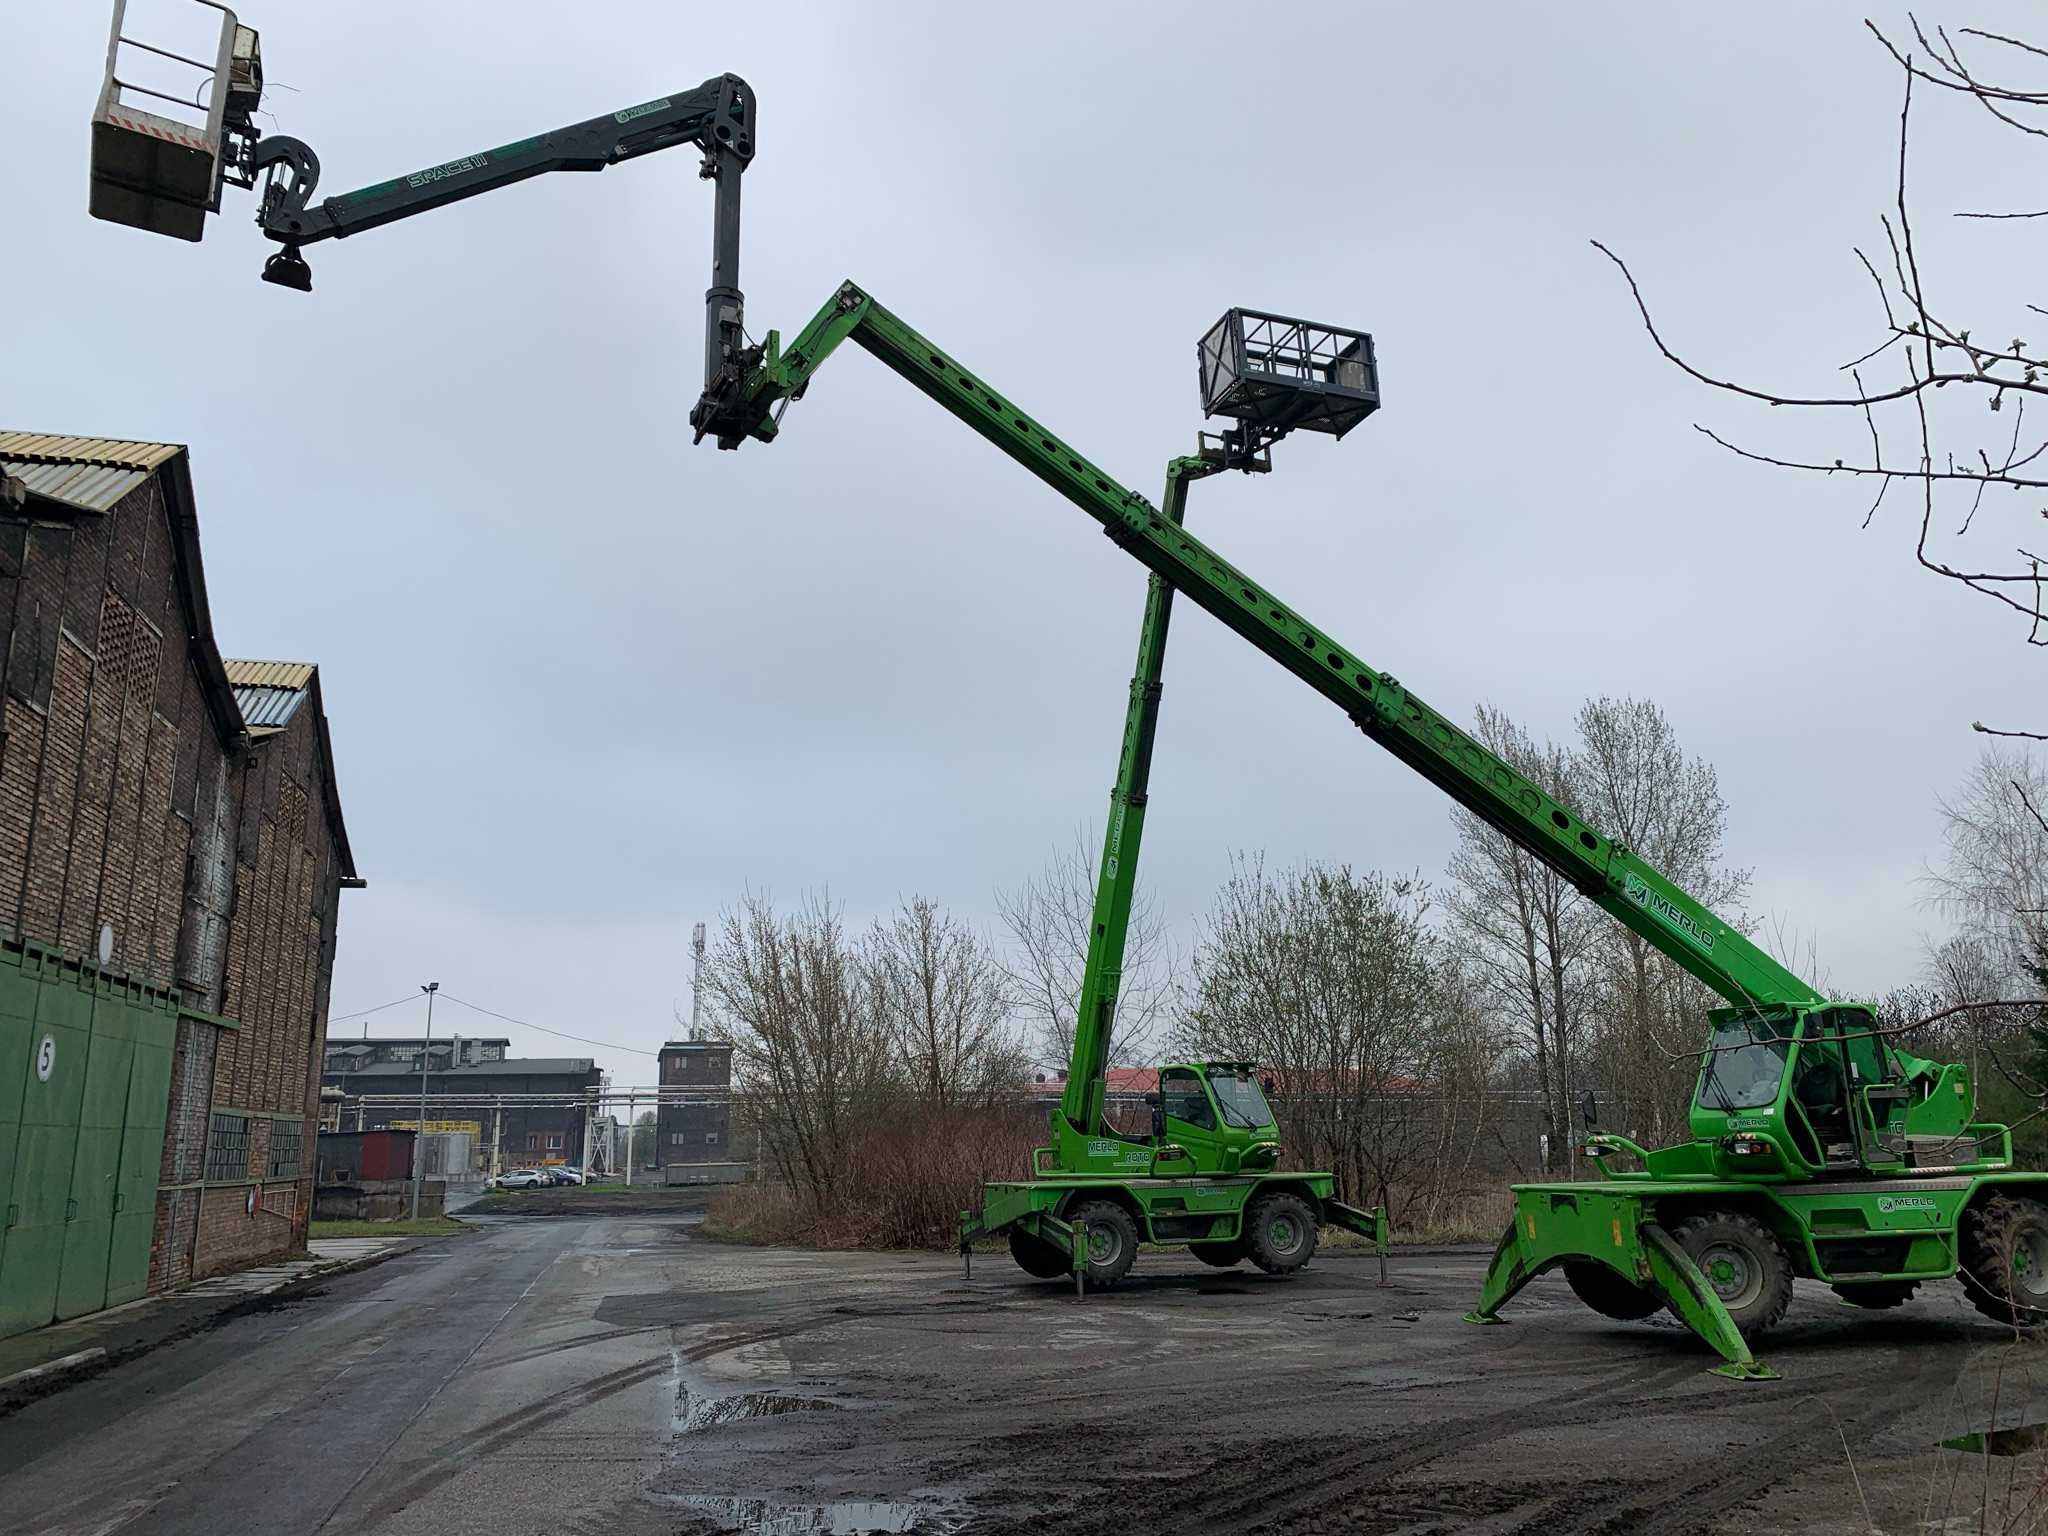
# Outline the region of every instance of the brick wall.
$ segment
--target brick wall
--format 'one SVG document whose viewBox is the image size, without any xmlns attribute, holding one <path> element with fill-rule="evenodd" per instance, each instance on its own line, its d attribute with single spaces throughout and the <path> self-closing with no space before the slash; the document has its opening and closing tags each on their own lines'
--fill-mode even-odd
<svg viewBox="0 0 2048 1536">
<path fill-rule="evenodd" d="M 0 690 L 0 931 L 92 956 L 103 927 L 112 931 L 111 968 L 156 985 L 172 986 L 189 842 L 201 776 L 217 776 L 229 751 L 200 688 L 174 573 L 170 531 L 160 486 L 153 478 L 104 515 L 81 514 L 65 521 L 0 520 L 0 651 L 6 674 Z"/>
<path fill-rule="evenodd" d="M 326 793 L 316 685 L 284 729 L 259 739 L 243 767 L 232 839 L 236 899 L 225 931 L 222 1012 L 242 1025 L 221 1039 L 215 1070 L 214 1107 L 302 1117 L 298 1178 L 290 1184 L 266 1185 L 256 1217 L 237 1209 L 241 1225 L 212 1209 L 200 1219 L 200 1273 L 264 1250 L 260 1243 L 281 1237 L 288 1246 L 301 1245 L 312 1201 L 319 1089 L 337 917 L 340 850 Z M 263 1117 L 252 1122 L 250 1177 L 263 1175 L 272 1121 Z M 217 1253 L 212 1247 L 217 1231 L 228 1246 Z"/>
<path fill-rule="evenodd" d="M 185 1020 L 175 1057 L 151 1266 L 151 1286 L 165 1286 L 300 1245 L 311 1198 L 318 1076 L 333 959 L 341 860 L 337 807 L 328 804 L 317 686 L 285 730 L 251 743 L 234 719 L 223 721 L 201 683 L 200 665 L 217 666 L 208 641 L 191 639 L 163 471 L 101 515 L 33 506 L 34 516 L 0 515 L 0 932 L 97 958 L 103 929 L 111 932 L 110 970 L 180 991 L 189 1008 L 235 1019 L 237 1030 Z M 240 1181 L 204 1183 L 208 1117 L 219 1109 L 254 1111 L 248 1169 Z M 271 1182 L 264 1167 L 272 1115 L 303 1116 L 299 1177 Z"/>
</svg>

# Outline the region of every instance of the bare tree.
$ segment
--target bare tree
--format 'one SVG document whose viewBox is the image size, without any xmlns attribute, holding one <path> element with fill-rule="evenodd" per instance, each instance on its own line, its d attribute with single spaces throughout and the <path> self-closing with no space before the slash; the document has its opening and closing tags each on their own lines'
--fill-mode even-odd
<svg viewBox="0 0 2048 1536">
<path fill-rule="evenodd" d="M 1994 131 L 2036 150 L 2048 135 L 2048 91 L 2006 82 L 2006 69 L 2048 70 L 2048 48 L 1977 29 L 1928 31 L 1909 18 L 1910 41 L 1865 24 L 1902 75 L 1903 101 L 1897 124 L 1895 206 L 1878 220 L 1883 239 L 1876 261 L 1859 248 L 1854 253 L 1876 296 L 1874 344 L 1837 368 L 1849 385 L 1804 390 L 1737 382 L 1699 368 L 1664 338 L 1633 273 L 1606 245 L 1593 244 L 1622 270 L 1650 339 L 1664 357 L 1700 383 L 1743 400 L 1841 418 L 1841 441 L 1818 452 L 1790 455 L 1757 451 L 1696 422 L 1694 428 L 1739 457 L 1774 466 L 1853 479 L 1875 487 L 1862 523 L 1869 528 L 1894 486 L 1903 483 L 1913 499 L 1914 555 L 1921 568 L 1978 594 L 2019 620 L 2025 645 L 2048 648 L 2043 606 L 2048 512 L 2034 493 L 2048 489 L 2048 437 L 2036 443 L 2023 424 L 2029 401 L 2048 393 L 2048 350 L 2028 344 L 2022 331 L 2048 310 L 2019 296 L 1977 303 L 1975 315 L 1963 316 L 1932 294 L 1908 205 L 1908 153 L 1916 84 L 1985 113 Z M 1964 220 L 2029 221 L 2048 217 L 2048 209 L 1964 210 L 1950 210 Z M 1994 735 L 2047 739 L 2039 730 L 1994 729 L 1978 722 L 1974 729 Z M 1978 525 L 1990 491 L 2004 505 Z"/>
<path fill-rule="evenodd" d="M 1009 1023 L 1009 977 L 999 957 L 976 934 L 920 896 L 911 898 L 888 923 L 876 922 L 865 946 L 864 962 L 900 1059 L 905 1082 L 925 1106 L 940 1111 L 972 1105 L 986 1107 L 1021 1086 L 1028 1076 L 1028 1060 Z"/>
<path fill-rule="evenodd" d="M 1722 863 L 1727 811 L 1714 767 L 1702 758 L 1686 756 L 1665 714 L 1650 700 L 1600 698 L 1584 704 L 1576 720 L 1580 742 L 1574 784 L 1582 811 L 1616 841 L 1648 861 L 1686 892 L 1727 919 L 1748 888 L 1750 873 Z M 1656 1141 L 1675 1139 L 1684 1133 L 1695 1062 L 1667 1056 L 1667 1042 L 1690 1041 L 1702 1011 L 1722 1001 L 1632 929 L 1609 921 L 1599 928 L 1600 1037 L 1596 1047 L 1609 1087 L 1635 1131 Z"/>
<path fill-rule="evenodd" d="M 1542 1163 L 1545 1172 L 1568 1166 L 1573 1033 L 1584 1008 L 1584 973 L 1595 922 L 1601 918 L 1558 872 L 1468 811 L 1452 811 L 1458 842 L 1448 867 L 1453 883 L 1446 905 L 1464 939 L 1475 979 L 1504 1018 L 1513 1019 L 1536 1075 L 1544 1137 Z M 1473 736 L 1561 802 L 1572 803 L 1573 758 L 1553 743 L 1538 744 L 1502 712 L 1484 705 L 1476 710 Z"/>
<path fill-rule="evenodd" d="M 814 1214 L 834 1208 L 857 1132 L 885 1111 L 894 1096 L 895 1042 L 874 969 L 846 938 L 840 913 L 824 896 L 808 899 L 789 916 L 778 915 L 767 898 L 750 894 L 722 917 L 704 968 L 705 999 L 733 1040 L 742 1094 L 742 1112 L 768 1161 Z"/>
<path fill-rule="evenodd" d="M 1429 1114 L 1442 1009 L 1445 944 L 1429 927 L 1430 893 L 1422 881 L 1312 863 L 1269 875 L 1260 858 L 1238 856 L 1205 921 L 1196 954 L 1193 1005 L 1180 1027 L 1180 1043 L 1191 1056 L 1255 1061 L 1272 1068 L 1283 1138 L 1298 1155 L 1335 1171 L 1343 1195 L 1389 1204 L 1426 1164 L 1433 1147 Z"/>
<path fill-rule="evenodd" d="M 1941 801 L 1946 855 L 1927 880 L 1937 902 L 1981 950 L 1990 996 L 2037 995 L 2048 986 L 2048 767 L 2024 749 L 1994 744 L 1982 752 L 1959 792 Z"/>
<path fill-rule="evenodd" d="M 1012 1002 L 1042 1058 L 1059 1067 L 1070 1061 L 1097 883 L 1095 857 L 1078 829 L 1071 843 L 1055 851 L 1039 872 L 1018 886 L 996 892 L 996 908 L 1012 939 L 1012 954 L 1007 964 L 1012 986 Z M 1148 1056 L 1175 1003 L 1174 956 L 1164 924 L 1149 891 L 1141 884 L 1135 893 L 1129 922 L 1109 1058 L 1111 1065 L 1129 1065 Z"/>
</svg>

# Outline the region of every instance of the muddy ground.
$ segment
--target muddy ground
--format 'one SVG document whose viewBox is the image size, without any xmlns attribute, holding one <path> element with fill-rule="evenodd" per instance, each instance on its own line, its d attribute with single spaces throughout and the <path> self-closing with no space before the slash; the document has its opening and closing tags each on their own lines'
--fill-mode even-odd
<svg viewBox="0 0 2048 1536">
<path fill-rule="evenodd" d="M 1706 1373 L 1714 1362 L 1673 1325 L 1610 1323 L 1583 1309 L 1559 1279 L 1545 1278 L 1516 1300 L 1507 1327 L 1465 1325 L 1487 1255 L 1475 1249 L 1395 1253 L 1385 1288 L 1369 1256 L 1331 1253 L 1293 1280 L 1206 1269 L 1180 1253 L 1147 1254 L 1131 1282 L 1078 1303 L 1062 1285 L 1028 1281 L 1005 1260 L 978 1261 L 970 1282 L 928 1260 L 771 1253 L 716 1267 L 721 1283 L 675 1319 L 714 1395 L 757 1379 L 764 1390 L 816 1394 L 843 1407 L 704 1429 L 660 1485 L 674 1491 L 756 1488 L 793 1503 L 833 1497 L 929 1500 L 974 1528 L 1113 1536 L 1132 1531 L 1655 1533 L 1976 1529 L 1988 1471 L 1993 1506 L 2033 1493 L 2039 1459 L 1966 1457 L 1937 1449 L 1937 1441 L 1984 1421 L 2003 1364 L 2001 1424 L 2048 1408 L 2032 1391 L 2043 1362 L 2032 1347 L 2019 1354 L 1945 1286 L 1891 1314 L 1871 1316 L 1803 1284 L 1787 1326 L 1764 1353 L 1782 1380 L 1736 1385 Z M 610 1303 L 621 1322 L 648 1302 Z"/>
<path fill-rule="evenodd" d="M 2048 1414 L 2035 1347 L 2017 1352 L 1944 1286 L 1888 1315 L 1861 1314 L 1802 1284 L 1787 1327 L 1763 1353 L 1783 1380 L 1739 1385 L 1706 1374 L 1713 1360 L 1673 1326 L 1607 1323 L 1546 1278 L 1514 1303 L 1510 1327 L 1463 1324 L 1486 1260 L 1483 1250 L 1396 1251 L 1385 1288 L 1369 1253 L 1328 1253 L 1291 1281 L 1203 1268 L 1181 1252 L 1146 1253 L 1127 1285 L 1077 1302 L 1066 1284 L 1029 1280 L 1004 1257 L 978 1258 L 971 1280 L 942 1256 L 739 1249 L 697 1237 L 686 1216 L 487 1220 L 483 1235 L 432 1244 L 290 1304 L 178 1343 L 29 1407 L 0 1425 L 0 1529 L 30 1533 L 219 1533 L 224 1509 L 237 1531 L 593 1535 L 897 1531 L 1125 1536 L 1138 1532 L 1577 1533 L 1976 1531 L 1979 1507 L 2034 1488 L 2040 1455 L 1992 1460 L 1937 1449 L 1937 1441 L 1985 1421 L 1996 1382 L 2002 1423 Z"/>
</svg>

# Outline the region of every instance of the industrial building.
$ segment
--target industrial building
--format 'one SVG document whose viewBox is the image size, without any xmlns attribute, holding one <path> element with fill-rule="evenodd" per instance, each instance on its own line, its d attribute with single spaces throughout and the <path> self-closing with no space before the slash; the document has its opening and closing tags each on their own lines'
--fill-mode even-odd
<svg viewBox="0 0 2048 1536">
<path fill-rule="evenodd" d="M 666 1042 L 657 1053 L 661 1101 L 658 1107 L 653 1162 L 669 1183 L 729 1182 L 744 1178 L 747 1171 L 734 1147 L 731 1093 L 733 1045 L 724 1041 L 695 1039 Z"/>
<path fill-rule="evenodd" d="M 218 651 L 208 608 L 188 452 L 172 444 L 0 432 L 0 1065 L 0 1334 L 20 1331 L 301 1246 L 310 1205 L 312 1135 L 341 889 L 359 884 L 342 816 L 317 668 L 310 664 L 225 660 Z"/>
<path fill-rule="evenodd" d="M 594 1112 L 602 1076 L 591 1058 L 515 1058 L 504 1055 L 508 1041 L 413 1037 L 336 1042 L 329 1047 L 321 1088 L 340 1090 L 339 1128 L 347 1131 L 420 1128 L 423 1078 L 426 1100 L 425 1131 L 431 1134 L 467 1133 L 487 1171 L 549 1163 L 582 1164 L 588 1119 Z"/>
</svg>

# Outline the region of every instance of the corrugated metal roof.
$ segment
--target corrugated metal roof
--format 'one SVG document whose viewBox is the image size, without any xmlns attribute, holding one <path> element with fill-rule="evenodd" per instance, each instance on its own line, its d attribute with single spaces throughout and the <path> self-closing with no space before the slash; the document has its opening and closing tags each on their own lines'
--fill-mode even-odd
<svg viewBox="0 0 2048 1536">
<path fill-rule="evenodd" d="M 237 687 L 232 691 L 245 723 L 253 736 L 280 729 L 288 724 L 299 705 L 307 696 L 304 692 L 287 689 L 253 688 Z"/>
<path fill-rule="evenodd" d="M 302 691 L 308 686 L 316 669 L 312 663 L 223 658 L 230 684 L 238 688 L 272 688 Z"/>
<path fill-rule="evenodd" d="M 21 482 L 30 493 L 90 511 L 105 512 L 148 479 L 149 475 L 182 451 L 180 445 L 0 431 L 0 471 Z"/>
<path fill-rule="evenodd" d="M 31 460 L 46 463 L 66 462 L 145 470 L 156 469 L 182 451 L 182 445 L 85 437 L 0 431 L 0 458 Z"/>
<path fill-rule="evenodd" d="M 307 663 L 222 658 L 241 715 L 252 736 L 266 735 L 287 726 L 306 695 L 316 666 Z"/>
<path fill-rule="evenodd" d="M 0 459 L 0 469 L 22 483 L 30 494 L 55 500 L 87 510 L 104 513 L 150 477 L 147 471 L 74 463 L 44 465 L 32 462 Z"/>
</svg>

